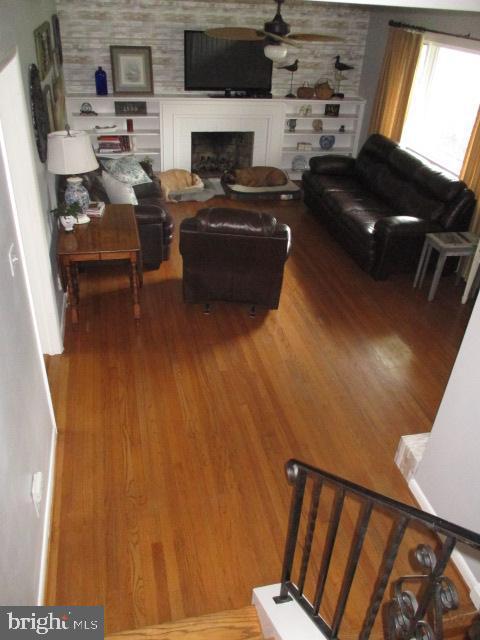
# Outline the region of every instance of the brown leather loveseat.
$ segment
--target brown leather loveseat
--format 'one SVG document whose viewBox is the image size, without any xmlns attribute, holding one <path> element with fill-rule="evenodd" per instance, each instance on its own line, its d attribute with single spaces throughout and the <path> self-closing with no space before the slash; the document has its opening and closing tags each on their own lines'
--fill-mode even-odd
<svg viewBox="0 0 480 640">
<path fill-rule="evenodd" d="M 184 219 L 180 226 L 180 249 L 183 259 L 183 292 L 185 302 L 208 304 L 213 301 L 231 301 L 263 306 L 272 309 L 278 308 L 283 278 L 284 265 L 288 257 L 291 245 L 290 230 L 287 225 L 278 223 L 274 217 L 267 214 L 232 208 L 207 208 L 199 211 L 195 217 Z"/>
<path fill-rule="evenodd" d="M 380 134 L 373 134 L 366 142 L 356 159 L 346 156 L 332 155 L 310 158 L 310 170 L 303 173 L 304 200 L 307 205 L 364 270 L 377 279 L 386 279 L 391 272 L 413 270 L 418 260 L 426 232 L 467 231 L 475 204 L 475 196 L 462 181 L 449 178 L 432 169 L 420 160 Z"/>
</svg>

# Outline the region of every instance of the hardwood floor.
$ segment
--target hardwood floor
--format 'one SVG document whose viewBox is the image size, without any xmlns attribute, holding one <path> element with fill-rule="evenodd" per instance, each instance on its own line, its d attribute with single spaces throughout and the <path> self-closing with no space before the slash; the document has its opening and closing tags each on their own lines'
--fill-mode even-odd
<svg viewBox="0 0 480 640">
<path fill-rule="evenodd" d="M 204 205 L 193 203 L 170 205 L 177 224 L 171 259 L 156 272 L 146 272 L 141 296 L 142 318 L 137 329 L 131 316 L 128 278 L 112 267 L 101 273 L 87 272 L 81 275 L 80 322 L 75 331 L 68 318 L 64 354 L 48 360 L 48 372 L 59 431 L 55 497 L 47 596 L 48 604 L 104 604 L 108 633 L 244 606 L 250 603 L 252 587 L 279 581 L 290 494 L 283 472 L 284 461 L 293 456 L 406 502 L 414 503 L 392 459 L 401 435 L 430 430 L 471 311 L 471 305 L 460 305 L 461 289 L 453 287 L 453 277 L 443 278 L 435 302 L 426 302 L 426 291 L 412 290 L 412 276 L 400 275 L 378 283 L 362 272 L 300 203 L 262 203 L 248 207 L 272 213 L 291 226 L 294 245 L 287 264 L 280 309 L 250 318 L 246 306 L 217 304 L 209 317 L 198 307 L 182 303 L 178 223 Z"/>
</svg>

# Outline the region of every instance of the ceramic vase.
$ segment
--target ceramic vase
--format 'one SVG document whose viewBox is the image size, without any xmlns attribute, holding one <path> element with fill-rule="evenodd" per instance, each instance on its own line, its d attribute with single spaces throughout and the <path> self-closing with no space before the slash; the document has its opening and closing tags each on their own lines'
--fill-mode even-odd
<svg viewBox="0 0 480 640">
<path fill-rule="evenodd" d="M 333 135 L 322 135 L 319 140 L 319 145 L 322 150 L 329 150 L 334 146 L 335 140 L 335 136 Z"/>
<path fill-rule="evenodd" d="M 74 203 L 78 203 L 81 209 L 81 213 L 76 220 L 76 224 L 81 224 L 88 223 L 90 220 L 86 214 L 90 199 L 87 189 L 83 186 L 81 177 L 69 177 L 67 180 L 67 187 L 65 191 L 65 202 L 69 205 Z"/>
</svg>

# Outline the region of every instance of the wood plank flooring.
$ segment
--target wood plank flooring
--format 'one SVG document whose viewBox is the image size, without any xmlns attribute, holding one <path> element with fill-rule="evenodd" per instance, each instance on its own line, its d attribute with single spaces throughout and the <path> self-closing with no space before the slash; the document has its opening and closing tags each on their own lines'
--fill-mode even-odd
<svg viewBox="0 0 480 640">
<path fill-rule="evenodd" d="M 171 623 L 166 623 L 137 630 L 133 630 L 107 636 L 107 640 L 187 640 L 191 639 L 198 640 L 264 640 L 254 605 L 250 605 L 239 609 L 201 616 Z"/>
<path fill-rule="evenodd" d="M 471 311 L 471 305 L 460 305 L 461 289 L 453 287 L 453 276 L 442 279 L 435 302 L 427 303 L 426 293 L 412 289 L 412 276 L 399 275 L 378 283 L 362 272 L 300 203 L 262 203 L 248 207 L 272 213 L 292 227 L 293 251 L 287 264 L 280 309 L 250 318 L 246 306 L 217 304 L 209 317 L 198 307 L 182 303 L 178 223 L 204 205 L 190 202 L 170 206 L 177 223 L 171 259 L 154 272 L 147 272 L 141 296 L 142 318 L 137 328 L 131 316 L 129 284 L 121 269 L 81 274 L 80 322 L 76 331 L 67 319 L 65 354 L 49 359 L 48 372 L 59 431 L 56 484 L 47 596 L 49 604 L 105 604 L 108 633 L 249 605 L 252 587 L 279 581 L 290 493 L 283 474 L 284 461 L 293 456 L 409 503 L 414 503 L 392 459 L 401 435 L 430 430 Z M 217 198 L 210 204 L 242 208 L 240 204 Z"/>
</svg>

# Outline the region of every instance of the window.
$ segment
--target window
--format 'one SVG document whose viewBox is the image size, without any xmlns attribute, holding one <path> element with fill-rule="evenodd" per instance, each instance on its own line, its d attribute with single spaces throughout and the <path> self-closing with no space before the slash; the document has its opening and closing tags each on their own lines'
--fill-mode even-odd
<svg viewBox="0 0 480 640">
<path fill-rule="evenodd" d="M 480 101 L 480 51 L 461 49 L 450 44 L 446 45 L 428 41 L 423 45 L 413 87 L 408 111 L 402 135 L 401 144 L 418 155 L 429 160 L 443 170 L 457 176 L 460 172 Z"/>
</svg>

